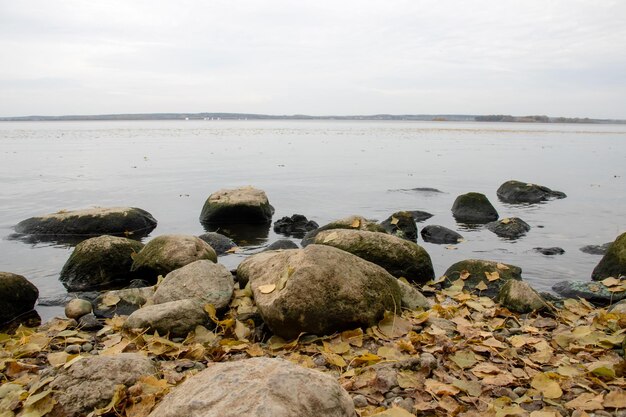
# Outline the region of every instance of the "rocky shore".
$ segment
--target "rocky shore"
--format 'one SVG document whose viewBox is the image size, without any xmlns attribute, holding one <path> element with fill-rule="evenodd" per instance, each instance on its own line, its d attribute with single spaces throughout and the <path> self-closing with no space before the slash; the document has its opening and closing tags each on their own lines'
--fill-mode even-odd
<svg viewBox="0 0 626 417">
<path fill-rule="evenodd" d="M 288 235 L 303 236 L 302 248 L 267 250 L 251 254 L 232 272 L 219 263 L 219 257 L 240 249 L 229 239 L 211 231 L 204 239 L 183 235 L 160 235 L 145 245 L 125 237 L 89 237 L 89 228 L 77 228 L 84 236 L 59 276 L 73 296 L 65 307 L 65 316 L 33 327 L 15 320 L 0 336 L 0 417 L 27 416 L 362 416 L 574 416 L 626 416 L 626 365 L 625 358 L 626 304 L 617 300 L 626 297 L 626 232 L 609 245 L 589 281 L 559 283 L 565 297 L 538 293 L 527 284 L 519 267 L 494 260 L 461 259 L 440 275 L 435 274 L 429 254 L 417 243 L 418 231 L 411 212 L 400 211 L 379 223 L 354 215 L 317 228 L 302 215 L 283 218 L 276 228 Z M 274 210 L 263 191 L 247 188 L 218 191 L 208 198 L 199 220 L 209 226 L 270 224 Z M 478 223 L 514 239 L 531 232 L 520 219 L 501 219 L 483 194 L 471 193 L 458 197 L 452 210 L 455 218 Z M 2 323 L 23 316 L 35 303 L 38 291 L 26 278 L 10 273 L 0 273 L 0 307 Z M 523 205 L 566 196 L 537 185 L 538 197 L 529 197 L 534 185 L 511 180 L 497 190 L 510 204 L 519 195 Z M 442 242 L 457 243 L 463 239 L 446 230 L 432 229 L 429 238 L 445 232 Z M 50 238 L 50 234 L 28 219 L 34 230 Z M 89 211 L 89 222 L 107 218 Z M 93 228 L 106 230 L 106 220 Z M 209 242 L 222 242 L 215 250 Z M 568 299 L 566 291 L 577 291 Z"/>
</svg>

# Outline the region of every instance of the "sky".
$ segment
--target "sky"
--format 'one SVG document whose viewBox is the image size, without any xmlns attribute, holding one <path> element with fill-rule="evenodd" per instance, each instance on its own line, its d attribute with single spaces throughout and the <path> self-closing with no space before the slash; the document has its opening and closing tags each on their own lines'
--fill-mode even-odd
<svg viewBox="0 0 626 417">
<path fill-rule="evenodd" d="M 220 112 L 328 115 L 399 114 L 505 114 L 626 119 L 626 0 L 332 0 L 207 0 L 203 1 L 83 0 L 0 0 L 0 116 L 181 112 Z"/>
</svg>

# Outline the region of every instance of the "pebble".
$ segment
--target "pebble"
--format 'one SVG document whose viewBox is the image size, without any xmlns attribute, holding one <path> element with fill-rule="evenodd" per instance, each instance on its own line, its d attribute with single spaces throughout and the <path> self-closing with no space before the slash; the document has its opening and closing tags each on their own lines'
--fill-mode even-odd
<svg viewBox="0 0 626 417">
<path fill-rule="evenodd" d="M 86 330 L 97 330 L 103 327 L 102 323 L 99 321 L 93 313 L 91 313 L 80 317 L 79 322 L 81 329 Z"/>
<path fill-rule="evenodd" d="M 322 367 L 326 367 L 327 363 L 327 361 L 325 357 L 321 355 L 314 357 L 313 361 L 316 366 Z"/>
<path fill-rule="evenodd" d="M 363 408 L 369 405 L 366 397 L 364 395 L 358 394 L 353 397 L 353 402 L 355 407 L 358 408 Z"/>
<path fill-rule="evenodd" d="M 90 343 L 84 343 L 81 348 L 83 352 L 89 352 L 93 350 L 93 345 Z"/>
<path fill-rule="evenodd" d="M 65 315 L 69 318 L 74 319 L 78 319 L 83 316 L 92 312 L 92 304 L 87 300 L 77 298 L 71 300 L 66 304 L 65 309 Z"/>
<path fill-rule="evenodd" d="M 64 351 L 69 354 L 79 354 L 81 350 L 81 346 L 76 344 L 72 344 L 65 347 Z"/>
<path fill-rule="evenodd" d="M 400 407 L 412 413 L 413 412 L 414 402 L 413 400 L 409 398 L 405 398 L 397 397 L 392 400 L 391 403 L 392 406 Z"/>
<path fill-rule="evenodd" d="M 438 366 L 437 360 L 432 354 L 428 353 L 422 353 L 419 358 L 420 362 L 421 369 L 429 371 L 437 368 Z"/>
<path fill-rule="evenodd" d="M 527 391 L 527 389 L 523 387 L 517 387 L 513 389 L 513 392 L 519 396 L 523 396 Z"/>
</svg>

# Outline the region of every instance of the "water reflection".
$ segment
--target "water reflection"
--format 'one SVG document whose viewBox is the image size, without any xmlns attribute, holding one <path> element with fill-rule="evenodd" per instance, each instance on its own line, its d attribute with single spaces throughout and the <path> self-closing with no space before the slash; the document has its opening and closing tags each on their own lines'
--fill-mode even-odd
<svg viewBox="0 0 626 417">
<path fill-rule="evenodd" d="M 204 229 L 208 232 L 215 232 L 220 233 L 230 238 L 239 246 L 245 246 L 260 245 L 267 242 L 271 223 L 264 224 L 203 224 Z"/>
</svg>

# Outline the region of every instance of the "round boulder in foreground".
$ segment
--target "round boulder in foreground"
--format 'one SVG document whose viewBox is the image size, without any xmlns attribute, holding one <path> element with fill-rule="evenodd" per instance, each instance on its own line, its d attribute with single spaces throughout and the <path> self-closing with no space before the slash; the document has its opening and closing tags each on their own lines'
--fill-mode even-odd
<svg viewBox="0 0 626 417">
<path fill-rule="evenodd" d="M 269 201 L 265 192 L 261 190 L 251 187 L 242 187 L 234 189 L 222 189 L 211 194 L 203 206 L 200 217 L 200 222 L 205 225 L 216 224 L 263 224 L 270 223 L 274 210 Z"/>
<path fill-rule="evenodd" d="M 32 217 L 21 222 L 15 226 L 15 231 L 19 234 L 46 237 L 97 236 L 101 235 L 130 236 L 139 237 L 148 235 L 156 226 L 157 222 L 151 214 L 144 210 L 132 207 L 115 207 L 103 208 L 99 207 L 81 210 L 69 211 L 64 211 L 37 217 Z"/>
<path fill-rule="evenodd" d="M 452 213 L 456 221 L 461 223 L 476 224 L 482 224 L 497 220 L 499 216 L 496 210 L 484 194 L 473 192 L 472 192 L 458 196 L 452 206 Z"/>
<path fill-rule="evenodd" d="M 566 197 L 565 193 L 558 191 L 554 191 L 547 187 L 535 184 L 512 180 L 511 180 L 504 183 L 498 188 L 497 193 L 498 198 L 505 203 L 516 204 L 521 204 L 525 203 L 530 204 L 537 203 L 551 199 L 561 199 Z"/>
<path fill-rule="evenodd" d="M 352 417 L 356 416 L 352 399 L 335 378 L 315 370 L 308 369 L 279 358 L 253 358 L 239 361 L 209 364 L 208 368 L 189 378 L 165 397 L 148 417 L 173 417 L 184 416 L 207 417 L 239 417 L 244 416 L 267 417 Z"/>
<path fill-rule="evenodd" d="M 39 294 L 38 289 L 24 277 L 20 275 L 8 272 L 0 272 L 0 324 L 7 322 L 33 309 Z"/>
</svg>

